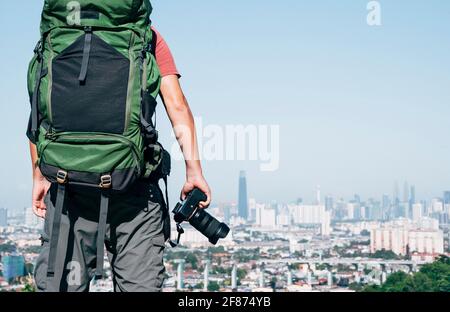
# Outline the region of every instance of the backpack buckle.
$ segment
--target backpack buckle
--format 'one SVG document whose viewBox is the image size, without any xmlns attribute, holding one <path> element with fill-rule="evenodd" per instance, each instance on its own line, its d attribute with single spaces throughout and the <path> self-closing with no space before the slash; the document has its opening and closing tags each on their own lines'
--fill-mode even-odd
<svg viewBox="0 0 450 312">
<path fill-rule="evenodd" d="M 105 175 L 100 178 L 101 182 L 99 186 L 104 189 L 108 189 L 112 187 L 112 177 L 109 175 Z"/>
<path fill-rule="evenodd" d="M 59 170 L 56 177 L 57 177 L 57 183 L 62 185 L 67 183 L 67 181 L 68 173 L 66 171 L 60 170 Z"/>
<path fill-rule="evenodd" d="M 41 60 L 43 55 L 42 50 L 43 47 L 42 40 L 39 40 L 36 45 L 33 52 L 37 55 L 38 55 L 38 56 Z"/>
</svg>

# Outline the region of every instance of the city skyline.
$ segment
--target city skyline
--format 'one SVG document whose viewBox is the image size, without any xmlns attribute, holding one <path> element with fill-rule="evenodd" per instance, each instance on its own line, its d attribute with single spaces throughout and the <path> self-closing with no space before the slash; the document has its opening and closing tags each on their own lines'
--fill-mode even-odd
<svg viewBox="0 0 450 312">
<path fill-rule="evenodd" d="M 313 187 L 320 184 L 323 192 L 349 197 L 354 193 L 367 197 L 390 192 L 394 179 L 415 182 L 420 198 L 433 198 L 450 186 L 450 146 L 445 138 L 450 128 L 446 118 L 450 113 L 450 93 L 446 87 L 450 82 L 449 41 L 445 40 L 450 23 L 446 14 L 450 9 L 450 3 L 434 0 L 432 4 L 405 0 L 382 2 L 382 26 L 367 25 L 367 1 L 333 2 L 288 0 L 276 4 L 250 0 L 238 4 L 232 3 L 178 2 L 154 1 L 153 23 L 169 43 L 182 76 L 181 82 L 196 117 L 201 117 L 205 125 L 280 125 L 280 167 L 276 172 L 261 172 L 257 161 L 204 161 L 204 172 L 211 187 L 214 201 L 220 202 L 236 198 L 235 176 L 244 168 L 249 177 L 248 195 L 267 201 L 289 202 L 300 196 L 310 199 Z M 26 89 L 26 69 L 39 35 L 39 23 L 42 0 L 24 3 L 1 2 L 0 22 L 4 29 L 16 24 L 15 17 L 22 16 L 16 32 L 6 32 L 3 40 L 15 48 L 2 50 L 4 75 L 0 79 L 1 115 L 8 116 L 1 125 L 6 153 L 1 154 L 0 206 L 22 208 L 31 204 L 31 167 L 25 130 L 29 114 L 28 95 Z M 185 178 L 184 162 L 175 160 L 170 181 L 170 202 L 176 202 Z M 158 129 L 165 146 L 171 146 L 175 141 L 162 104 L 158 109 Z M 268 37 L 272 40 L 271 49 L 267 49 Z M 268 77 L 268 61 L 273 65 Z M 233 16 L 233 23 L 229 24 L 229 16 Z"/>
<path fill-rule="evenodd" d="M 395 182 L 392 195 L 384 194 L 381 199 L 366 199 L 357 194 L 346 200 L 324 195 L 320 186 L 316 186 L 311 205 L 298 198 L 295 204 L 266 203 L 247 197 L 247 174 L 242 170 L 237 178 L 238 196 L 235 202 L 211 207 L 210 213 L 230 226 L 230 234 L 213 247 L 206 237 L 192 226 L 185 224 L 180 244 L 174 248 L 168 248 L 165 255 L 167 277 L 164 282 L 164 291 L 245 291 L 249 292 L 266 291 L 306 292 L 317 291 L 372 291 L 393 284 L 389 280 L 398 280 L 398 274 L 418 275 L 425 266 L 448 264 L 450 245 L 450 191 L 443 192 L 441 198 L 427 202 L 416 198 L 416 186 L 404 180 L 402 190 L 398 188 L 399 182 Z M 22 214 L 13 216 L 8 220 L 5 209 L 0 209 L 0 244 L 4 276 L 0 278 L 0 290 L 32 289 L 33 284 L 29 277 L 42 247 L 38 237 L 44 223 L 28 207 Z M 105 279 L 91 285 L 90 291 L 107 292 L 113 289 L 112 271 L 107 266 Z M 448 286 L 439 284 L 439 279 L 430 275 L 430 281 L 425 287 L 430 291 L 448 291 Z M 176 226 L 172 226 L 171 237 L 177 236 Z M 416 291 L 424 290 L 423 286 L 417 286 Z"/>
<path fill-rule="evenodd" d="M 266 203 L 274 202 L 282 204 L 291 204 L 300 199 L 306 203 L 313 204 L 317 204 L 319 195 L 322 203 L 326 203 L 328 198 L 334 200 L 339 199 L 351 201 L 356 195 L 364 201 L 375 200 L 384 201 L 384 197 L 387 197 L 393 203 L 397 197 L 400 203 L 409 202 L 410 204 L 419 203 L 422 201 L 429 202 L 436 199 L 440 199 L 445 203 L 450 203 L 450 187 L 439 192 L 435 192 L 435 195 L 429 197 L 419 196 L 416 202 L 416 183 L 408 187 L 407 195 L 409 199 L 405 201 L 405 188 L 396 195 L 395 185 L 399 183 L 397 179 L 394 183 L 394 191 L 392 192 L 386 191 L 379 194 L 369 195 L 363 195 L 357 192 L 348 191 L 346 196 L 341 194 L 337 194 L 326 191 L 328 190 L 323 191 L 321 186 L 311 187 L 310 192 L 306 191 L 296 197 L 286 201 L 269 200 L 265 201 Z M 261 200 L 262 197 L 248 193 L 248 188 L 247 175 L 245 170 L 240 170 L 239 173 L 238 191 L 236 196 L 231 196 L 227 199 L 223 200 L 213 200 L 212 205 L 215 206 L 225 203 L 235 203 L 239 206 L 241 201 L 240 198 L 241 183 L 243 183 L 245 192 L 245 196 L 248 200 L 253 199 Z M 24 209 L 30 208 L 30 205 L 21 207 L 19 206 L 9 207 L 0 203 L 0 209 L 5 209 L 15 213 L 20 212 Z M 406 180 L 404 185 L 409 184 Z"/>
</svg>

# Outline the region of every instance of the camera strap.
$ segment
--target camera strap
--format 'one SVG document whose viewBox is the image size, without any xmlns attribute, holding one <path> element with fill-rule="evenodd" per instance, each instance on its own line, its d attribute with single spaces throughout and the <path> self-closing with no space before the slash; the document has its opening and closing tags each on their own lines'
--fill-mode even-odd
<svg viewBox="0 0 450 312">
<path fill-rule="evenodd" d="M 169 240 L 169 244 L 170 244 L 172 248 L 174 248 L 178 246 L 180 242 L 181 236 L 184 232 L 184 229 L 182 228 L 180 223 L 177 223 L 176 225 L 178 234 L 176 242 L 172 241 L 174 240 Z"/>
<path fill-rule="evenodd" d="M 178 246 L 180 242 L 181 236 L 184 232 L 184 229 L 182 228 L 180 223 L 177 223 L 176 226 L 178 234 L 176 242 L 170 239 L 169 238 L 168 242 L 172 248 L 174 248 Z M 168 214 L 169 212 L 169 203 L 168 186 L 168 182 L 167 175 L 164 175 L 162 179 L 165 185 L 165 199 L 167 211 Z"/>
</svg>

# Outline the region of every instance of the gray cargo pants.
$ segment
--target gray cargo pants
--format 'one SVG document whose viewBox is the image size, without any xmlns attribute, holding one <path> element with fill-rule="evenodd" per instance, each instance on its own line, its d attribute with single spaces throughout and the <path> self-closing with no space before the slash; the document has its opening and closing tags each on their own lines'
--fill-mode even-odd
<svg viewBox="0 0 450 312">
<path fill-rule="evenodd" d="M 163 257 L 165 242 L 170 232 L 170 223 L 169 214 L 164 201 L 163 195 L 158 185 L 140 181 L 126 193 L 111 196 L 109 205 L 108 222 L 105 240 L 106 249 L 113 276 L 114 292 L 156 292 L 161 290 L 163 284 L 165 268 L 163 262 Z M 68 187 L 63 212 L 55 266 L 55 275 L 47 278 L 47 272 L 52 224 L 57 190 L 57 186 L 53 184 L 46 198 L 47 212 L 44 229 L 42 235 L 43 249 L 37 261 L 35 269 L 35 280 L 38 291 L 53 292 L 86 292 L 95 273 L 97 248 L 96 243 L 98 227 L 100 200 L 100 193 L 83 191 Z"/>
</svg>

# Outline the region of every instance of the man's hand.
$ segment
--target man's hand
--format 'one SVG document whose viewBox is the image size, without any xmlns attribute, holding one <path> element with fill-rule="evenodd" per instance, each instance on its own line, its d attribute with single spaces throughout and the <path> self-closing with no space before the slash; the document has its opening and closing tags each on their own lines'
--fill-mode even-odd
<svg viewBox="0 0 450 312">
<path fill-rule="evenodd" d="M 51 185 L 51 184 L 42 174 L 39 168 L 36 167 L 34 170 L 33 177 L 32 203 L 33 212 L 40 218 L 45 218 L 46 214 L 47 208 L 44 202 L 44 199 Z"/>
<path fill-rule="evenodd" d="M 204 202 L 200 202 L 199 207 L 199 208 L 204 209 L 208 208 L 211 202 L 211 191 L 208 184 L 202 174 L 198 174 L 194 174 L 190 175 L 188 173 L 187 177 L 186 182 L 182 190 L 181 195 L 181 200 L 185 200 L 185 199 L 190 192 L 194 190 L 194 188 L 198 188 L 199 189 L 207 195 L 207 200 Z"/>
</svg>

